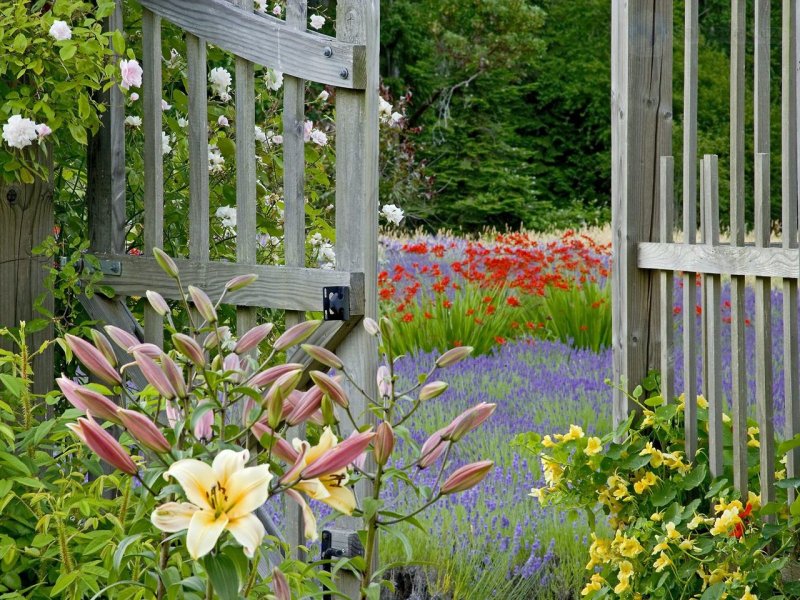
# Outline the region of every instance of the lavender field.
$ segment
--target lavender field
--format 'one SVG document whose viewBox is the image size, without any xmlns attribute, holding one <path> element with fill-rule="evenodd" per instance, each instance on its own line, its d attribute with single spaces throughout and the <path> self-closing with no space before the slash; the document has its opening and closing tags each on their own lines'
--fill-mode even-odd
<svg viewBox="0 0 800 600">
<path fill-rule="evenodd" d="M 486 425 L 456 445 L 458 464 L 492 457 L 497 465 L 484 484 L 427 512 L 422 520 L 431 535 L 409 528 L 414 560 L 427 568 L 430 590 L 456 598 L 485 598 L 499 593 L 502 598 L 554 598 L 577 597 L 585 575 L 586 531 L 584 521 L 543 509 L 527 494 L 531 487 L 542 485 L 539 463 L 512 445 L 515 435 L 531 431 L 546 434 L 565 430 L 573 422 L 589 432 L 607 433 L 611 424 L 611 389 L 604 381 L 611 376 L 611 350 L 596 352 L 573 349 L 569 344 L 524 336 L 496 346 L 491 354 L 474 357 L 452 368 L 446 375 L 452 386 L 445 394 L 427 404 L 411 426 L 416 443 L 424 442 L 425 434 L 446 425 L 454 415 L 479 402 L 496 402 L 499 408 Z M 774 391 L 776 431 L 783 430 L 782 294 L 773 291 L 773 328 Z M 397 368 L 403 382 L 409 383 L 428 368 L 436 356 L 414 352 L 400 359 Z M 731 386 L 729 314 L 730 289 L 724 284 L 722 298 L 724 360 L 722 378 L 727 396 Z M 674 314 L 676 333 L 676 390 L 683 387 L 681 335 L 683 312 L 680 283 L 676 281 Z M 751 289 L 746 294 L 747 361 L 754 360 L 754 297 Z M 422 258 L 404 256 L 399 245 L 388 245 L 387 268 L 400 263 L 405 268 Z M 396 508 L 406 513 L 419 506 L 417 499 L 400 489 L 396 490 Z M 458 245 L 443 256 L 427 255 L 427 259 L 449 273 Z M 389 544 L 382 549 L 384 561 L 402 560 L 404 549 Z M 748 370 L 749 390 L 754 394 L 753 370 Z M 424 472 L 432 483 L 438 473 Z M 701 370 L 698 365 L 697 378 L 702 390 Z"/>
</svg>

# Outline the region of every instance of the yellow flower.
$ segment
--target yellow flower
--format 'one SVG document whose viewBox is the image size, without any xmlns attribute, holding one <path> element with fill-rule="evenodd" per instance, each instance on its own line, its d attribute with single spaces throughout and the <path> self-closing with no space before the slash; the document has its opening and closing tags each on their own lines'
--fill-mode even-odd
<svg viewBox="0 0 800 600">
<path fill-rule="evenodd" d="M 632 564 L 629 561 L 625 560 L 621 562 L 618 574 L 618 584 L 615 586 L 614 591 L 618 595 L 630 588 L 629 581 L 634 572 Z"/>
<path fill-rule="evenodd" d="M 748 493 L 748 502 L 751 506 L 753 511 L 758 511 L 761 507 L 761 496 L 756 494 L 750 490 Z"/>
<path fill-rule="evenodd" d="M 602 451 L 602 443 L 599 437 L 589 437 L 587 440 L 587 445 L 585 449 L 584 448 L 584 453 L 589 456 L 593 456 L 597 454 Z"/>
<path fill-rule="evenodd" d="M 653 566 L 654 566 L 656 572 L 658 573 L 662 571 L 667 567 L 673 564 L 672 562 L 665 552 L 662 551 L 658 559 L 654 562 Z"/>
<path fill-rule="evenodd" d="M 583 596 L 589 595 L 589 594 L 600 590 L 606 582 L 598 573 L 594 573 L 589 581 L 580 593 Z"/>
<path fill-rule="evenodd" d="M 647 491 L 650 487 L 654 486 L 658 482 L 658 478 L 653 472 L 647 472 L 643 477 L 634 483 L 634 489 L 637 494 L 642 494 Z"/>
<path fill-rule="evenodd" d="M 622 542 L 618 546 L 618 551 L 621 556 L 629 558 L 634 558 L 644 550 L 641 544 L 634 538 L 630 538 L 624 537 Z"/>
<path fill-rule="evenodd" d="M 681 534 L 676 528 L 675 523 L 670 522 L 665 525 L 665 528 L 667 533 L 666 537 L 668 540 L 672 540 L 681 539 Z"/>
<path fill-rule="evenodd" d="M 691 539 L 685 539 L 679 543 L 679 548 L 685 551 L 692 551 L 696 552 L 701 551 L 699 547 L 694 545 Z"/>
<path fill-rule="evenodd" d="M 656 468 L 660 466 L 663 462 L 663 458 L 662 453 L 658 450 L 654 448 L 651 442 L 647 442 L 646 446 L 645 446 L 638 455 L 643 456 L 650 455 L 651 460 L 649 464 L 652 468 Z"/>
<path fill-rule="evenodd" d="M 536 498 L 541 503 L 543 502 L 545 494 L 547 490 L 546 488 L 532 488 L 529 494 L 529 496 Z"/>
<path fill-rule="evenodd" d="M 292 487 L 296 490 L 303 492 L 313 499 L 321 501 L 343 514 L 351 514 L 357 505 L 353 491 L 346 486 L 348 479 L 347 468 L 343 468 L 335 472 L 323 475 L 318 478 L 301 480 Z M 293 439 L 293 444 L 298 452 L 306 451 L 303 460 L 306 468 L 325 455 L 337 445 L 338 441 L 335 435 L 329 427 L 325 428 L 316 446 L 311 447 L 306 440 Z"/>
<path fill-rule="evenodd" d="M 741 596 L 741 600 L 758 600 L 756 595 L 752 594 L 750 591 L 750 587 L 746 585 L 745 591 L 742 597 Z"/>
<path fill-rule="evenodd" d="M 651 554 L 654 555 L 666 550 L 669 548 L 668 541 L 667 543 L 666 538 L 662 538 L 662 539 L 654 548 Z"/>
<path fill-rule="evenodd" d="M 747 443 L 747 446 L 753 448 L 760 448 L 760 443 L 757 439 L 750 437 Z"/>
<path fill-rule="evenodd" d="M 611 557 L 611 540 L 600 538 L 598 539 L 593 532 L 591 535 L 593 541 L 589 549 L 590 561 L 585 568 L 590 571 L 595 565 L 607 563 Z"/>
<path fill-rule="evenodd" d="M 645 408 L 643 411 L 644 418 L 641 425 L 642 427 L 646 427 L 654 425 L 655 421 L 655 413 Z"/>
<path fill-rule="evenodd" d="M 650 521 L 651 520 L 655 522 L 661 522 L 663 519 L 663 512 L 655 512 L 657 513 L 653 513 L 650 517 Z"/>
<path fill-rule="evenodd" d="M 187 529 L 186 545 L 191 557 L 196 560 L 207 554 L 213 549 L 222 533 L 227 529 L 243 547 L 246 555 L 252 557 L 265 535 L 265 530 L 259 519 L 252 513 L 267 500 L 271 475 L 268 465 L 245 467 L 249 457 L 249 451 L 236 452 L 229 450 L 224 450 L 215 457 L 211 466 L 196 459 L 184 459 L 174 462 L 163 476 L 167 479 L 174 478 L 182 487 L 189 502 L 169 502 L 156 508 L 151 515 L 151 521 L 161 531 L 172 533 Z"/>
<path fill-rule="evenodd" d="M 555 447 L 557 445 L 552 439 L 550 435 L 549 434 L 544 436 L 542 440 L 542 445 L 547 448 Z"/>
<path fill-rule="evenodd" d="M 723 423 L 726 424 L 731 424 L 732 421 L 730 415 L 726 414 L 728 413 L 723 413 L 722 418 Z"/>
<path fill-rule="evenodd" d="M 786 479 L 786 469 L 781 469 L 783 470 L 777 471 L 775 473 L 775 480 L 779 481 L 782 480 Z"/>
<path fill-rule="evenodd" d="M 687 524 L 687 528 L 691 530 L 696 529 L 699 525 L 704 524 L 705 520 L 703 516 L 695 514 L 691 521 Z"/>
<path fill-rule="evenodd" d="M 710 531 L 711 535 L 727 535 L 736 525 L 741 523 L 741 519 L 739 517 L 739 512 L 735 509 L 728 509 L 723 512 L 721 516 L 715 520 L 714 524 Z"/>
<path fill-rule="evenodd" d="M 703 395 L 698 395 L 696 401 L 698 407 L 703 409 L 707 409 L 709 405 L 708 402 Z"/>
<path fill-rule="evenodd" d="M 549 487 L 553 488 L 559 483 L 563 473 L 563 467 L 558 463 L 551 460 L 543 456 L 541 460 L 544 473 L 545 480 Z"/>
<path fill-rule="evenodd" d="M 720 498 L 719 503 L 714 506 L 716 513 L 721 513 L 727 510 L 733 509 L 737 511 L 737 512 L 741 512 L 744 508 L 740 500 L 734 500 L 729 503 L 728 504 L 724 498 Z"/>
<path fill-rule="evenodd" d="M 575 440 L 584 437 L 584 432 L 582 428 L 573 424 L 570 427 L 569 432 L 562 437 L 562 441 L 566 442 L 567 441 Z"/>
<path fill-rule="evenodd" d="M 756 426 L 752 426 L 748 428 L 747 433 L 750 436 L 755 436 L 759 434 L 759 428 Z"/>
</svg>

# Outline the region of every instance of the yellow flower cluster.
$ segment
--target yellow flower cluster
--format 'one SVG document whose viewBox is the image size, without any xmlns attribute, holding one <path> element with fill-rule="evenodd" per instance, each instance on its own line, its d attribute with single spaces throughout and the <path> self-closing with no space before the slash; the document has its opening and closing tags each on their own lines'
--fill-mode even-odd
<svg viewBox="0 0 800 600">
<path fill-rule="evenodd" d="M 747 443 L 748 447 L 756 448 L 760 448 L 760 443 L 757 437 L 759 433 L 759 428 L 752 426 L 748 428 L 747 433 L 749 438 Z"/>
<path fill-rule="evenodd" d="M 720 499 L 718 504 L 714 506 L 715 512 L 720 515 L 715 521 L 710 531 L 711 534 L 716 536 L 723 535 L 729 535 L 737 526 L 742 524 L 742 519 L 738 516 L 744 508 L 740 500 L 734 500 L 728 503 L 724 499 Z"/>
<path fill-rule="evenodd" d="M 580 593 L 583 596 L 589 595 L 591 593 L 598 591 L 607 583 L 598 573 L 594 573 L 589 581 Z"/>
<path fill-rule="evenodd" d="M 663 465 L 684 475 L 689 472 L 692 464 L 683 462 L 683 453 L 679 451 L 668 453 L 662 452 L 654 447 L 651 442 L 647 442 L 646 446 L 640 451 L 640 456 L 650 455 L 650 467 L 657 468 Z"/>
<path fill-rule="evenodd" d="M 721 565 L 708 572 L 703 566 L 697 571 L 697 575 L 703 580 L 702 590 L 705 590 L 708 586 L 712 586 L 721 583 L 734 584 L 742 581 L 743 575 L 738 567 L 735 571 L 728 570 L 727 565 Z M 749 588 L 746 588 L 746 594 L 749 592 Z M 746 595 L 741 599 L 746 600 Z M 751 595 L 752 598 L 756 597 Z"/>
<path fill-rule="evenodd" d="M 657 484 L 659 478 L 653 473 L 648 471 L 637 480 L 634 484 L 634 491 L 640 495 L 646 492 L 650 488 Z"/>
</svg>

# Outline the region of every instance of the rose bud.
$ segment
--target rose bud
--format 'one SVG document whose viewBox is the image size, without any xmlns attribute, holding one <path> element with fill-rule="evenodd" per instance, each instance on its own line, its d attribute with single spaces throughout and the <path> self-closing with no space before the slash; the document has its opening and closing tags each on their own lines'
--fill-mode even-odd
<svg viewBox="0 0 800 600">
<path fill-rule="evenodd" d="M 234 277 L 226 283 L 225 290 L 232 292 L 240 290 L 256 281 L 258 279 L 258 275 L 254 274 L 247 274 Z"/>
<path fill-rule="evenodd" d="M 473 352 L 473 348 L 469 346 L 463 346 L 450 349 L 438 358 L 435 364 L 437 368 L 443 368 L 451 366 L 465 359 Z"/>
<path fill-rule="evenodd" d="M 89 371 L 105 383 L 112 385 L 117 385 L 121 383 L 121 378 L 119 374 L 112 366 L 101 351 L 88 342 L 70 334 L 66 334 L 65 339 L 67 344 L 72 351 Z"/>
<path fill-rule="evenodd" d="M 170 308 L 163 296 L 157 292 L 151 290 L 147 290 L 146 295 L 149 302 L 154 311 L 161 316 L 165 316 L 170 312 Z"/>
<path fill-rule="evenodd" d="M 217 322 L 217 315 L 216 310 L 210 299 L 204 291 L 194 286 L 189 285 L 187 289 L 193 303 L 200 314 L 205 321 L 210 324 Z"/>
<path fill-rule="evenodd" d="M 165 453 L 169 452 L 171 447 L 169 443 L 158 428 L 147 416 L 135 411 L 120 408 L 117 412 L 120 422 L 134 438 L 144 446 L 149 449 L 159 453 Z"/>
<path fill-rule="evenodd" d="M 112 346 L 106 337 L 99 330 L 92 329 L 90 332 L 94 345 L 100 350 L 112 366 L 114 368 L 117 364 L 117 359 Z"/>
<path fill-rule="evenodd" d="M 91 418 L 91 414 L 87 413 L 87 418 L 79 418 L 77 423 L 68 423 L 67 427 L 88 447 L 103 460 L 112 466 L 133 476 L 137 473 L 137 467 L 127 452 L 114 437 L 101 427 Z"/>
<path fill-rule="evenodd" d="M 273 327 L 273 323 L 266 323 L 257 326 L 251 329 L 240 337 L 234 348 L 234 352 L 238 354 L 244 354 L 257 347 L 269 334 Z"/>
<path fill-rule="evenodd" d="M 376 462 L 380 465 L 385 465 L 393 451 L 395 443 L 395 438 L 393 430 L 389 422 L 383 421 L 378 426 L 373 444 L 373 448 Z"/>
<path fill-rule="evenodd" d="M 328 375 L 319 371 L 311 371 L 310 375 L 315 384 L 332 400 L 341 407 L 346 408 L 350 405 L 344 390 L 336 380 Z"/>
<path fill-rule="evenodd" d="M 112 400 L 101 394 L 80 385 L 62 375 L 62 377 L 55 380 L 57 384 L 68 401 L 76 408 L 85 412 L 90 412 L 98 416 L 103 419 L 118 423 L 117 411 L 118 407 Z"/>
<path fill-rule="evenodd" d="M 156 261 L 163 270 L 171 277 L 177 279 L 178 277 L 178 269 L 176 264 L 173 259 L 162 250 L 154 246 L 153 253 Z"/>
<path fill-rule="evenodd" d="M 175 348 L 177 350 L 197 367 L 202 368 L 205 364 L 205 355 L 202 349 L 195 339 L 187 335 L 180 333 L 172 334 L 172 341 Z"/>
<path fill-rule="evenodd" d="M 462 467 L 453 472 L 447 479 L 442 486 L 440 492 L 444 495 L 462 492 L 475 486 L 483 480 L 494 465 L 493 461 L 479 461 L 481 462 L 472 463 Z"/>
<path fill-rule="evenodd" d="M 273 344 L 273 348 L 277 351 L 281 351 L 287 348 L 298 344 L 306 339 L 318 328 L 322 321 L 318 320 L 311 320 L 302 322 L 286 330 Z"/>
<path fill-rule="evenodd" d="M 112 325 L 106 325 L 104 328 L 109 337 L 121 348 L 127 352 L 130 352 L 130 348 L 141 343 L 139 339 L 132 334 L 124 330 Z"/>
<path fill-rule="evenodd" d="M 419 394 L 419 400 L 423 402 L 437 397 L 443 393 L 449 386 L 446 382 L 440 381 L 434 381 L 423 386 Z"/>
<path fill-rule="evenodd" d="M 336 369 L 343 369 L 343 364 L 337 355 L 324 347 L 308 344 L 304 344 L 300 346 L 305 352 L 315 360 L 325 366 Z"/>
</svg>

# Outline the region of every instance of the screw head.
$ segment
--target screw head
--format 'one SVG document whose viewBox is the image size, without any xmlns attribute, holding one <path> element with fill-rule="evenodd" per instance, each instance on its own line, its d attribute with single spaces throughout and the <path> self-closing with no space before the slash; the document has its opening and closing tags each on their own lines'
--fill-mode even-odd
<svg viewBox="0 0 800 600">
<path fill-rule="evenodd" d="M 333 51 L 331 47 L 327 46 L 326 46 L 323 51 L 324 56 L 327 58 L 331 58 L 333 55 Z"/>
<path fill-rule="evenodd" d="M 348 79 L 349 75 L 349 72 L 347 68 L 342 68 L 339 74 L 342 79 Z"/>
<path fill-rule="evenodd" d="M 18 191 L 14 188 L 12 188 L 7 191 L 6 198 L 9 204 L 13 204 L 16 202 L 18 195 Z"/>
</svg>

